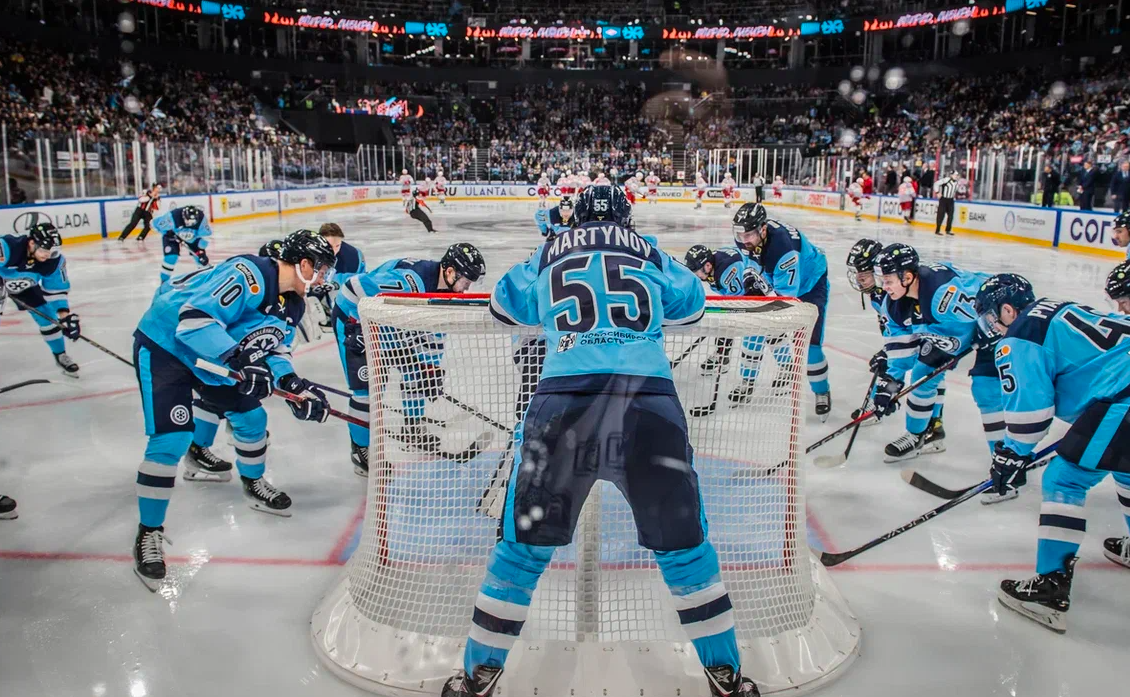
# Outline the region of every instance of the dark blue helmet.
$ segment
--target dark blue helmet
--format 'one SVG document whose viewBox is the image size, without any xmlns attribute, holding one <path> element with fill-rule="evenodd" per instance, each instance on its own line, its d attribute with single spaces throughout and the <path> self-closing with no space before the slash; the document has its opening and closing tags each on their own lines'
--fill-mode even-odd
<svg viewBox="0 0 1130 697">
<path fill-rule="evenodd" d="M 897 274 L 908 271 L 917 275 L 920 264 L 920 259 L 916 250 L 911 246 L 901 243 L 894 243 L 884 248 L 875 259 L 874 267 L 882 275 Z"/>
<path fill-rule="evenodd" d="M 196 228 L 201 224 L 204 218 L 203 210 L 195 205 L 189 205 L 181 208 L 181 214 L 184 224 L 189 227 Z"/>
<path fill-rule="evenodd" d="M 632 228 L 632 208 L 622 188 L 617 185 L 601 185 L 587 187 L 577 198 L 573 215 L 573 223 L 577 225 L 597 221 L 604 221 L 613 222 L 626 228 Z"/>
<path fill-rule="evenodd" d="M 1106 291 L 1108 296 L 1114 300 L 1130 297 L 1130 261 L 1124 261 L 1117 266 L 1111 271 L 1106 280 Z"/>
<path fill-rule="evenodd" d="M 325 238 L 307 229 L 302 229 L 291 233 L 283 239 L 280 247 L 278 259 L 284 262 L 297 265 L 304 260 L 310 261 L 315 270 L 324 268 L 328 269 L 334 266 L 336 259 L 332 246 Z"/>
<path fill-rule="evenodd" d="M 876 285 L 873 278 L 873 274 L 876 260 L 883 250 L 883 245 L 875 240 L 864 238 L 856 242 L 849 251 L 846 261 L 848 268 L 848 277 L 849 283 L 853 289 L 862 293 L 874 290 Z M 859 278 L 864 274 L 872 274 L 871 286 L 865 287 Z"/>
<path fill-rule="evenodd" d="M 42 222 L 35 225 L 28 230 L 28 235 L 30 239 L 38 248 L 48 250 L 53 250 L 57 253 L 59 248 L 62 244 L 62 240 L 61 235 L 55 225 L 50 222 Z"/>
<path fill-rule="evenodd" d="M 449 246 L 449 247 L 440 261 L 441 265 L 455 269 L 456 273 L 472 282 L 478 281 L 486 272 L 486 265 L 483 256 L 475 246 L 469 243 L 457 243 Z"/>
<path fill-rule="evenodd" d="M 1130 228 L 1130 211 L 1125 211 L 1116 216 L 1113 223 L 1113 229 L 1124 228 Z"/>
<path fill-rule="evenodd" d="M 696 272 L 704 268 L 705 264 L 712 261 L 713 252 L 709 248 L 704 245 L 694 245 L 686 251 L 684 263 L 692 272 Z"/>
<path fill-rule="evenodd" d="M 1017 274 L 1006 273 L 994 275 L 982 284 L 975 297 L 974 308 L 978 315 L 978 323 L 985 336 L 991 339 L 999 338 L 1000 334 L 996 327 L 1000 314 L 1000 308 L 1005 304 L 1011 305 L 1018 313 L 1037 301 L 1032 286 L 1028 280 Z"/>
</svg>

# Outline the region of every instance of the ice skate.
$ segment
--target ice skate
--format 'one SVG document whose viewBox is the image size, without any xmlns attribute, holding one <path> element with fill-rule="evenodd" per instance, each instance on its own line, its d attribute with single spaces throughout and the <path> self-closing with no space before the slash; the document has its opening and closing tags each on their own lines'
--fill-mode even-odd
<svg viewBox="0 0 1130 697">
<path fill-rule="evenodd" d="M 1001 582 L 998 599 L 1002 605 L 1056 632 L 1063 634 L 1066 630 L 1066 615 L 1070 605 L 1070 590 L 1076 558 L 1071 557 L 1065 561 L 1065 569 L 1044 575 L 1037 575 L 1025 580 L 1006 580 Z"/>
<path fill-rule="evenodd" d="M 139 524 L 133 552 L 135 564 L 135 573 L 146 587 L 152 592 L 156 592 L 164 580 L 167 571 L 165 562 L 163 544 L 172 541 L 165 536 L 163 527 L 149 527 Z"/>
<path fill-rule="evenodd" d="M 884 451 L 885 454 L 884 461 L 888 463 L 898 462 L 915 458 L 920 454 L 925 440 L 925 434 L 915 434 L 907 432 L 902 436 L 887 445 Z"/>
<path fill-rule="evenodd" d="M 925 434 L 925 438 L 921 450 L 921 455 L 941 453 L 946 451 L 945 438 L 946 436 L 942 422 L 938 416 L 931 419 Z"/>
<path fill-rule="evenodd" d="M 828 420 L 831 410 L 832 404 L 832 400 L 830 392 L 829 393 L 819 394 L 815 394 L 815 412 L 822 424 Z"/>
<path fill-rule="evenodd" d="M 1127 568 L 1130 568 L 1130 537 L 1125 537 L 1119 538 L 1116 537 L 1112 538 L 1108 538 L 1103 542 L 1104 554 L 1108 560 Z M 0 512 L 2 509 L 2 503 L 0 503 Z M 0 513 L 0 519 L 4 516 Z"/>
<path fill-rule="evenodd" d="M 210 449 L 193 443 L 182 461 L 185 466 L 183 477 L 186 481 L 221 482 L 226 482 L 231 480 L 232 463 L 216 456 Z"/>
<path fill-rule="evenodd" d="M 0 495 L 0 520 L 10 520 L 18 518 L 17 506 L 17 502 L 8 496 Z"/>
<path fill-rule="evenodd" d="M 719 371 L 724 374 L 729 370 L 730 359 L 728 352 L 724 354 L 718 353 L 709 357 L 700 364 L 700 374 L 703 376 L 713 376 Z"/>
<path fill-rule="evenodd" d="M 488 697 L 494 692 L 502 672 L 502 668 L 486 666 L 480 666 L 475 669 L 473 677 L 469 677 L 462 671 L 457 675 L 449 679 L 442 689 L 441 697 Z"/>
<path fill-rule="evenodd" d="M 748 678 L 742 676 L 740 670 L 734 671 L 729 665 L 705 668 L 708 683 L 710 687 L 712 697 L 759 697 L 760 693 L 755 684 Z"/>
<path fill-rule="evenodd" d="M 79 365 L 65 353 L 54 354 L 54 359 L 57 365 L 62 371 L 63 375 L 69 377 L 78 379 Z"/>
<path fill-rule="evenodd" d="M 251 479 L 241 476 L 245 498 L 252 509 L 263 512 L 284 517 L 291 516 L 290 508 L 292 504 L 291 499 L 287 495 L 276 488 L 264 478 Z"/>
</svg>

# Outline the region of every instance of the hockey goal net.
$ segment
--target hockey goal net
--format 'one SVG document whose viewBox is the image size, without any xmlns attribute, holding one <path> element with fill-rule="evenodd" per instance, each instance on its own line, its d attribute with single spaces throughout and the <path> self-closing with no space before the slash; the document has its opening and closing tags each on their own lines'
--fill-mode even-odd
<svg viewBox="0 0 1130 697">
<path fill-rule="evenodd" d="M 438 695 L 442 683 L 460 667 L 474 602 L 497 534 L 520 405 L 532 387 L 522 351 L 538 341 L 538 330 L 509 328 L 492 321 L 483 295 L 437 298 L 384 296 L 362 300 L 360 309 L 368 350 L 372 428 L 367 506 L 360 541 L 337 585 L 321 600 L 310 625 L 316 652 L 335 673 L 354 685 L 382 695 Z M 712 298 L 701 323 L 667 331 L 666 348 L 688 423 L 709 531 L 731 597 L 744 671 L 765 693 L 805 690 L 819 686 L 851 662 L 858 650 L 860 627 L 808 546 L 799 436 L 803 425 L 807 342 L 817 314 L 812 306 L 793 301 Z M 587 500 L 572 544 L 559 550 L 539 584 L 521 638 L 509 657 L 499 695 L 705 695 L 709 693 L 693 648 L 682 632 L 668 591 L 649 551 L 639 546 L 631 511 L 619 491 L 608 482 L 598 482 Z M 730 400 L 731 390 L 749 385 L 741 405 Z"/>
</svg>

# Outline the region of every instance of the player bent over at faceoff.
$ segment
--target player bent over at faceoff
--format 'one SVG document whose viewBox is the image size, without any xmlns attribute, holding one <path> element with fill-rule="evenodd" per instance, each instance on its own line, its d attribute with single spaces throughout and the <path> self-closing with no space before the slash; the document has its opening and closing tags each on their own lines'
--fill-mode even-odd
<svg viewBox="0 0 1130 697">
<path fill-rule="evenodd" d="M 557 547 L 570 543 L 584 500 L 598 478 L 614 482 L 631 506 L 642 545 L 653 550 L 662 575 L 672 592 L 682 625 L 704 666 L 713 696 L 758 695 L 753 682 L 741 676 L 730 598 L 721 579 L 717 555 L 708 539 L 685 421 L 664 349 L 664 325 L 697 323 L 705 310 L 705 291 L 698 278 L 659 249 L 654 241 L 629 229 L 630 207 L 619 187 L 595 185 L 579 195 L 574 215 L 578 227 L 542 244 L 529 260 L 511 268 L 494 289 L 490 308 L 495 318 L 506 324 L 544 327 L 548 349 L 539 383 L 515 439 L 517 455 L 507 491 L 500 540 L 493 550 L 477 600 L 464 655 L 464 671 L 444 685 L 442 697 L 487 697 L 494 692 L 509 652 L 521 633 L 537 583 Z M 623 461 L 603 460 L 612 439 L 622 439 Z M 581 297 L 570 293 L 580 286 L 589 294 Z"/>
</svg>

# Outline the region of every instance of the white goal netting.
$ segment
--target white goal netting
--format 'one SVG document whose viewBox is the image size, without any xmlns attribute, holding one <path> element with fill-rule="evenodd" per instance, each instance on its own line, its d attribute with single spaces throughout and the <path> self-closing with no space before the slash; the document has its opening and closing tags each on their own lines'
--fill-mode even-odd
<svg viewBox="0 0 1130 697">
<path fill-rule="evenodd" d="M 318 654 L 335 673 L 357 686 L 385 695 L 438 695 L 442 682 L 459 668 L 474 603 L 497 534 L 520 409 L 536 385 L 537 331 L 499 326 L 478 298 L 457 306 L 445 301 L 378 297 L 363 300 L 360 308 L 368 350 L 372 418 L 368 497 L 361 539 L 342 577 L 313 614 L 311 632 Z M 816 687 L 853 659 L 858 649 L 860 627 L 808 547 L 799 435 L 803 423 L 807 343 L 817 310 L 799 302 L 713 298 L 701 323 L 667 332 L 666 347 L 687 419 L 706 518 L 733 606 L 744 671 L 766 693 Z M 499 695 L 707 695 L 705 680 L 650 551 L 640 547 L 629 505 L 613 484 L 598 481 L 586 503 L 572 544 L 559 549 L 540 583 L 519 642 L 508 660 Z M 736 388 L 743 394 L 740 404 L 729 397 Z"/>
</svg>

